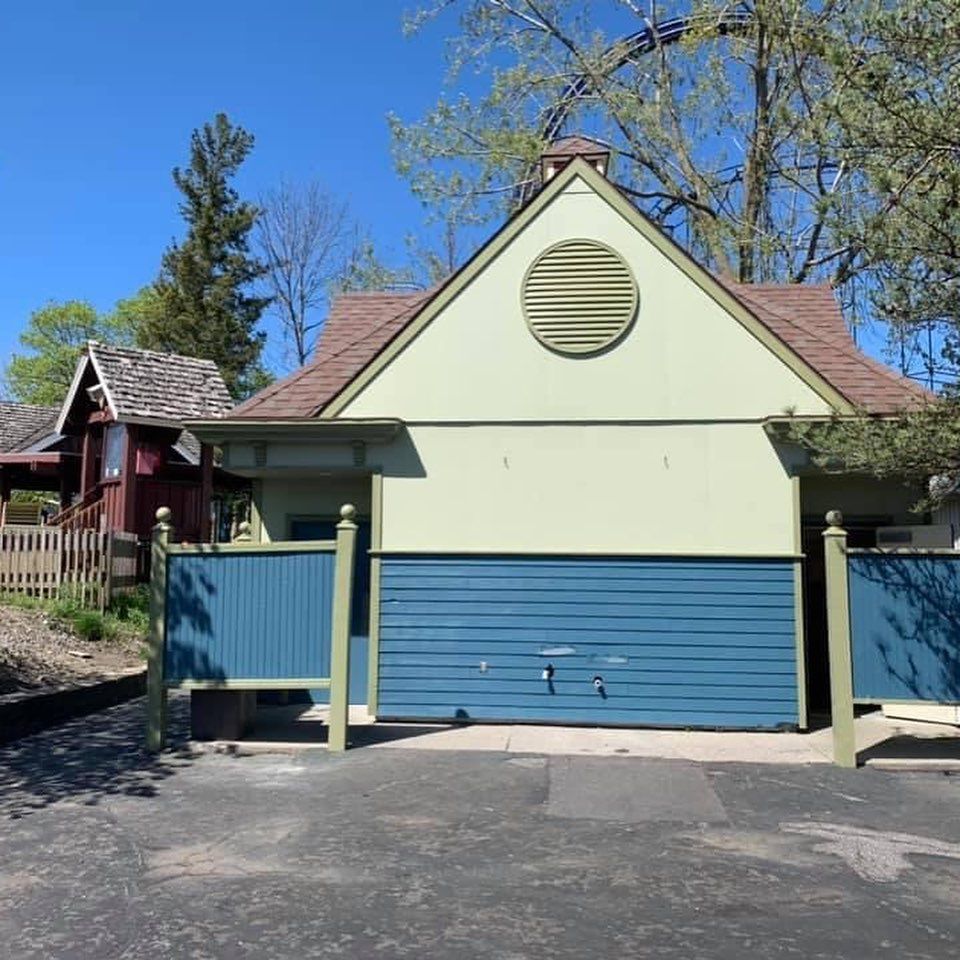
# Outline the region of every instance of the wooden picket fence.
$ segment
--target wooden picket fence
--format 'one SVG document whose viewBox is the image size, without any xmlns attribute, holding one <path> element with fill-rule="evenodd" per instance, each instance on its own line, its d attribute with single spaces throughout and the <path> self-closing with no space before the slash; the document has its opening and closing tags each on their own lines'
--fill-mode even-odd
<svg viewBox="0 0 960 960">
<path fill-rule="evenodd" d="M 85 606 L 105 608 L 117 593 L 132 588 L 136 582 L 137 546 L 136 536 L 132 533 L 89 530 L 71 530 L 49 526 L 21 526 L 9 525 L 0 528 L 0 592 L 21 593 L 43 598 L 69 596 Z"/>
</svg>

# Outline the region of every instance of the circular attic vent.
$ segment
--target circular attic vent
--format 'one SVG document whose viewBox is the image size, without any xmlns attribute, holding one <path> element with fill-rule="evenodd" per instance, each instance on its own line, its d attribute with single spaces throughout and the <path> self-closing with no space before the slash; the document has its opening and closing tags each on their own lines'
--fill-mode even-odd
<svg viewBox="0 0 960 960">
<path fill-rule="evenodd" d="M 638 305 L 637 287 L 629 268 L 621 256 L 607 246 L 593 240 L 570 240 L 554 245 L 542 253 L 528 270 L 522 285 L 522 305 L 525 318 L 533 334 L 545 345 L 561 353 L 577 355 L 595 353 L 613 344 L 623 336 L 633 321 Z"/>
</svg>

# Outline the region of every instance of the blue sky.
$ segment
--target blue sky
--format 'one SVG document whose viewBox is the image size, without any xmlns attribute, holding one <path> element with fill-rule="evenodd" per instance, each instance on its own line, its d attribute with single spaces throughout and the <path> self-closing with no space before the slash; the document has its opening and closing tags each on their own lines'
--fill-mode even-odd
<svg viewBox="0 0 960 960">
<path fill-rule="evenodd" d="M 105 311 L 155 277 L 164 248 L 183 231 L 170 169 L 187 161 L 190 132 L 221 110 L 255 134 L 257 142 L 236 183 L 242 194 L 252 198 L 283 180 L 317 179 L 349 203 L 355 219 L 370 231 L 381 257 L 402 263 L 407 235 L 422 231 L 427 215 L 393 167 L 386 116 L 391 111 L 408 120 L 420 117 L 435 101 L 444 77 L 443 36 L 457 27 L 450 15 L 413 38 L 403 37 L 402 17 L 417 0 L 272 0 L 47 0 L 43 3 L 11 2 L 0 13 L 0 365 L 5 364 L 31 312 L 50 300 L 85 299 Z M 265 360 L 276 369 L 284 360 L 280 336 L 273 336 Z"/>
<path fill-rule="evenodd" d="M 163 249 L 182 230 L 170 169 L 187 161 L 189 133 L 221 109 L 256 135 L 256 146 L 236 183 L 242 194 L 253 196 L 284 178 L 316 178 L 348 201 L 357 219 L 369 227 L 384 257 L 403 260 L 405 236 L 424 222 L 425 213 L 393 168 L 385 114 L 392 110 L 409 119 L 419 116 L 437 97 L 444 70 L 441 26 L 409 39 L 402 35 L 402 15 L 410 4 L 390 0 L 344 3 L 331 0 L 153 0 L 51 0 L 3 4 L 0 28 L 0 363 L 5 363 L 30 312 L 48 300 L 85 299 L 105 310 L 155 277 Z"/>
</svg>

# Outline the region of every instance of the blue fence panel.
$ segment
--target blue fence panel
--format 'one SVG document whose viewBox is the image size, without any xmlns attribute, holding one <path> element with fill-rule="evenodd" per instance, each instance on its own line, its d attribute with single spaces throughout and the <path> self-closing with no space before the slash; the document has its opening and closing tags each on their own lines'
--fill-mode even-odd
<svg viewBox="0 0 960 960">
<path fill-rule="evenodd" d="M 854 554 L 848 558 L 854 698 L 866 700 L 918 700 L 944 702 L 960 702 L 960 556 L 943 554 Z"/>
<path fill-rule="evenodd" d="M 771 728 L 798 723 L 793 562 L 786 560 L 611 558 L 388 557 L 383 558 L 380 616 L 379 711 L 380 717 L 521 720 L 674 726 Z"/>
<path fill-rule="evenodd" d="M 167 683 L 245 679 L 281 679 L 329 678 L 334 566 L 334 552 L 213 553 L 171 554 L 168 559 L 165 670 Z"/>
</svg>

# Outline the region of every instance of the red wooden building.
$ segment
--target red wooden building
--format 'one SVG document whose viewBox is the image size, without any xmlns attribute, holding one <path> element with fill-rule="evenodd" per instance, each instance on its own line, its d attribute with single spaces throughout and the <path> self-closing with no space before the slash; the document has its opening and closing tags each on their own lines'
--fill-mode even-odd
<svg viewBox="0 0 960 960">
<path fill-rule="evenodd" d="M 62 509 L 49 522 L 72 527 L 120 530 L 135 533 L 140 540 L 148 540 L 158 506 L 169 506 L 178 520 L 177 536 L 187 540 L 210 540 L 212 532 L 214 489 L 235 489 L 237 482 L 214 467 L 212 447 L 200 444 L 184 427 L 186 419 L 221 417 L 233 402 L 213 361 L 90 342 L 81 358 L 60 411 L 5 404 L 8 424 L 21 424 L 19 441 L 0 439 L 0 497 L 7 502 L 13 489 L 57 490 Z M 24 426 L 32 417 L 32 433 Z"/>
</svg>

